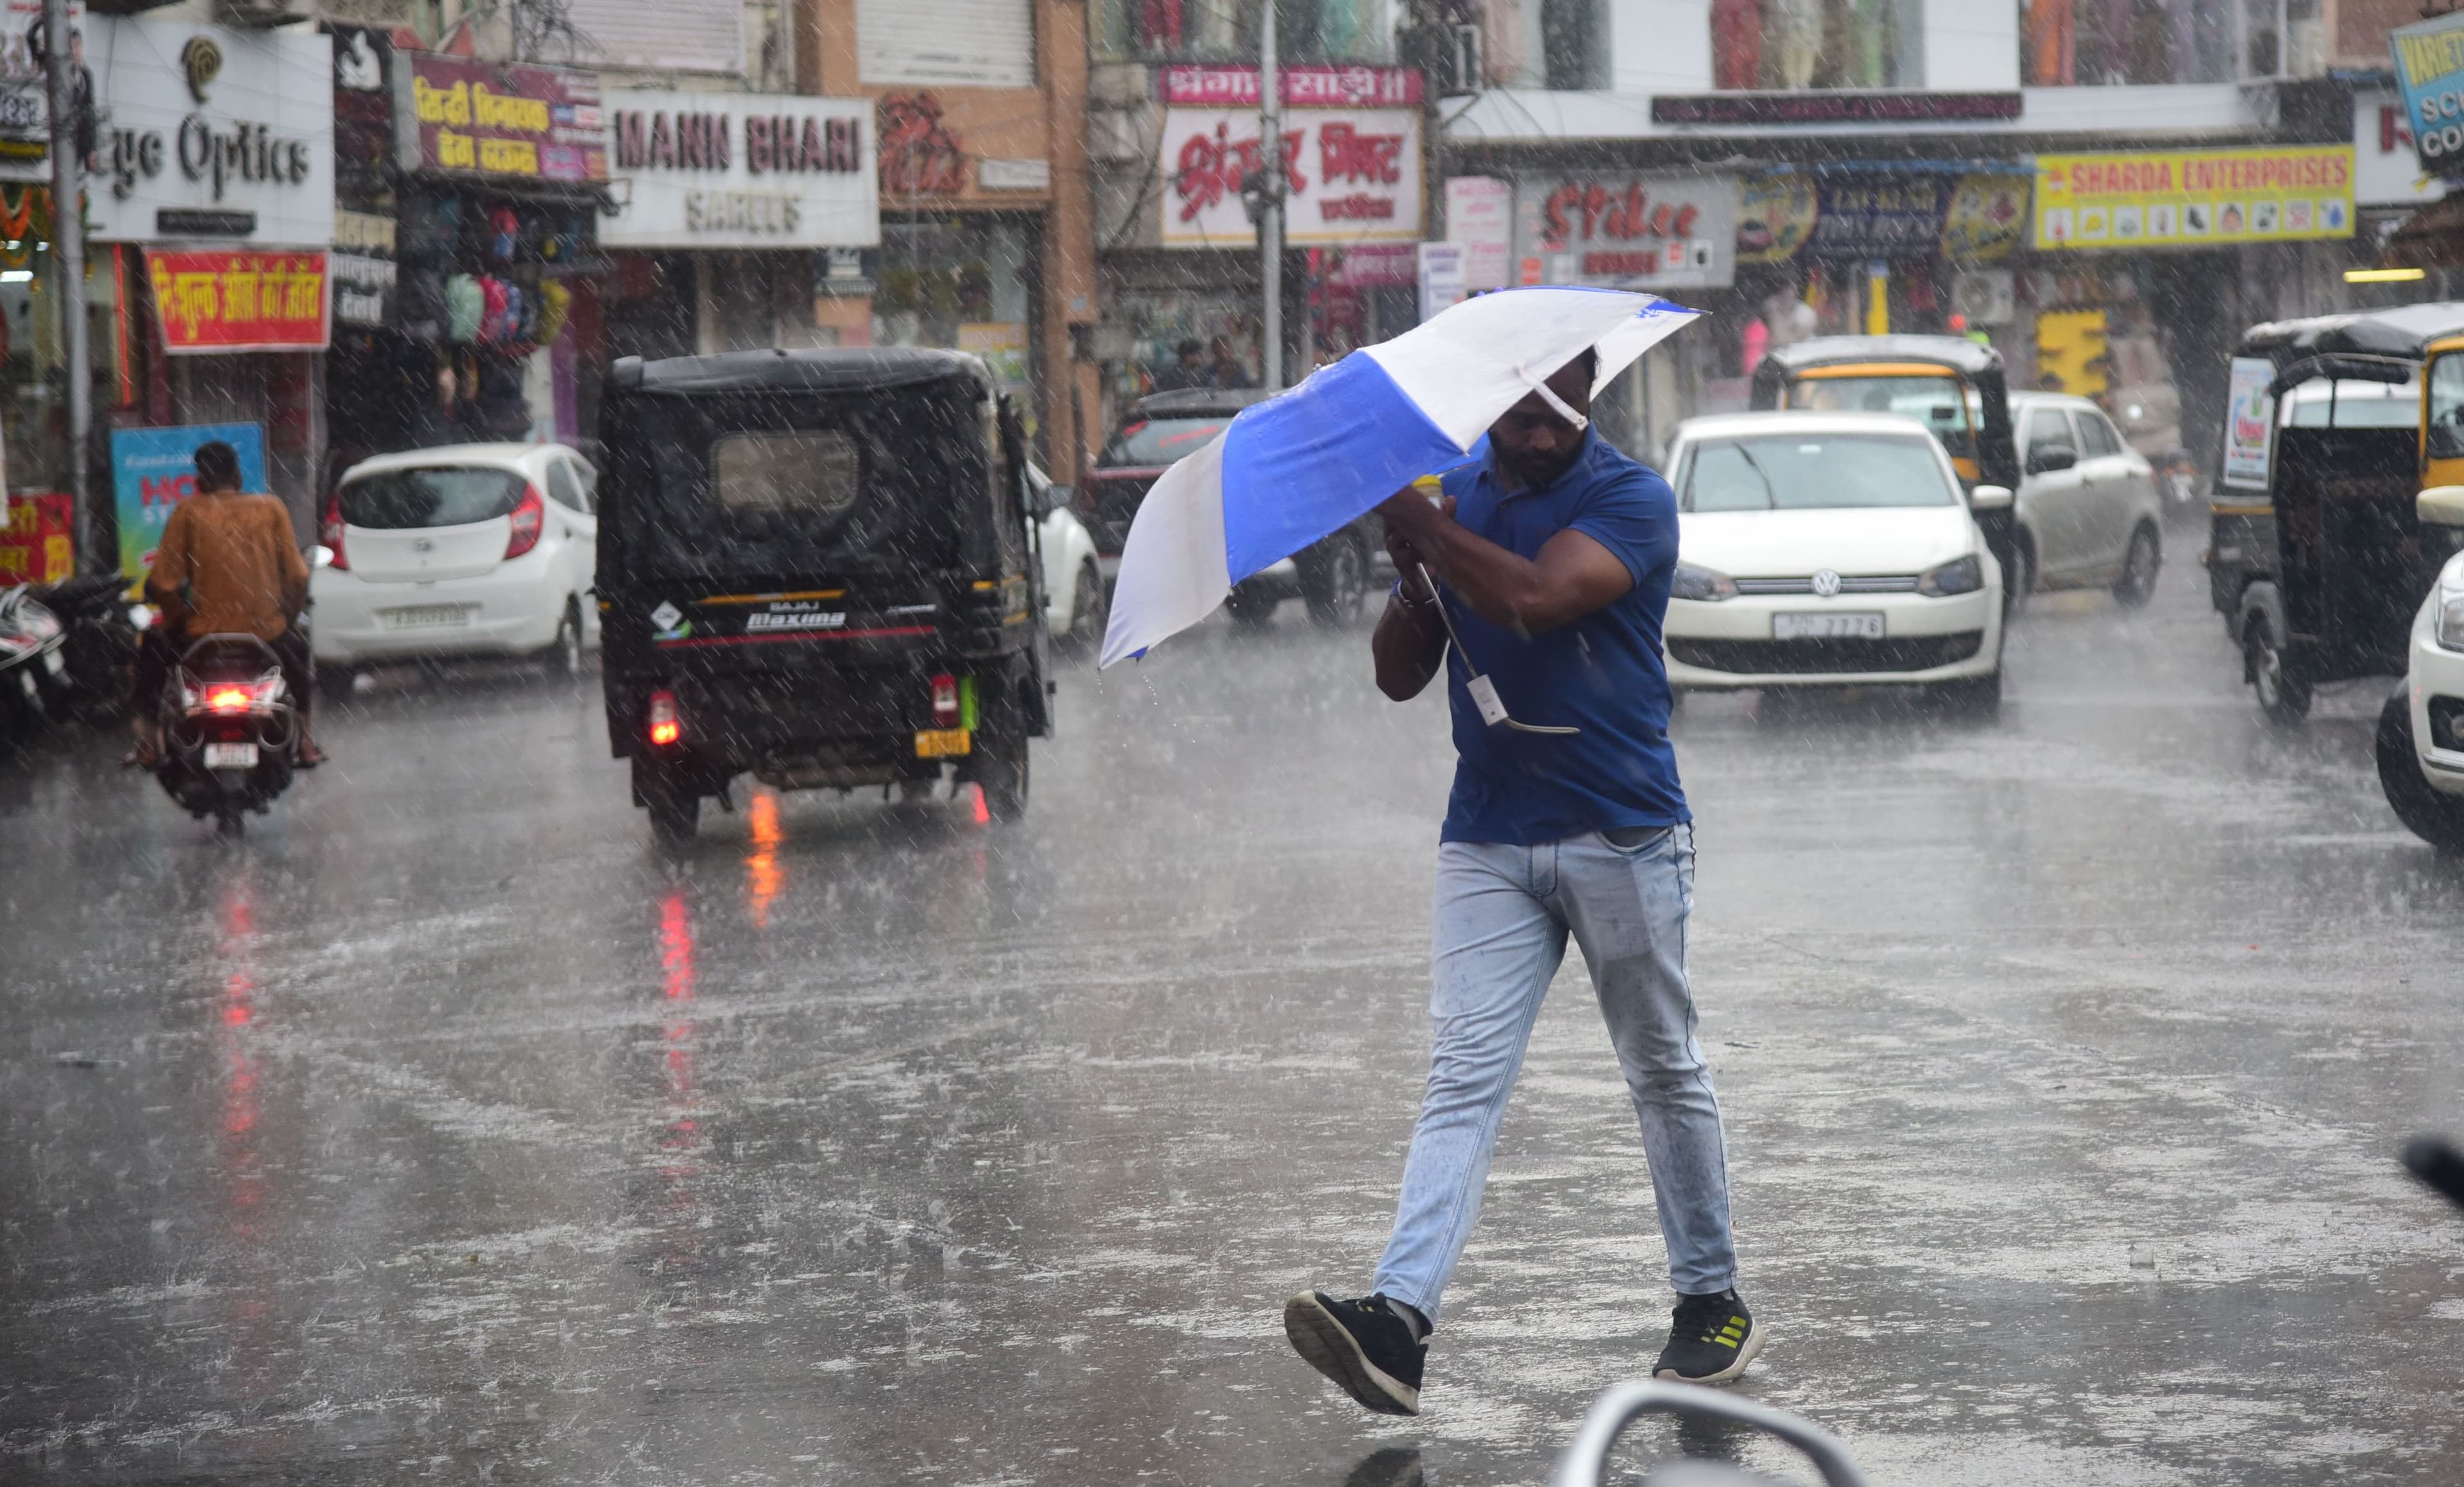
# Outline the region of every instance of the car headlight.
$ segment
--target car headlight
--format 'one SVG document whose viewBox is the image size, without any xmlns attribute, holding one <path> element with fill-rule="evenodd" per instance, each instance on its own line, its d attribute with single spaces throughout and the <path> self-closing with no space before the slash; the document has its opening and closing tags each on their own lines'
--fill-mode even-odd
<svg viewBox="0 0 2464 1487">
<path fill-rule="evenodd" d="M 2464 591 L 2442 588 L 2440 595 L 2441 604 L 2436 630 L 2437 644 L 2443 648 L 2464 652 Z"/>
<path fill-rule="evenodd" d="M 1671 598 L 1699 601 L 1713 602 L 1735 597 L 1737 591 L 1734 581 L 1727 576 L 1710 569 L 1690 563 L 1679 562 L 1675 568 L 1671 591 Z"/>
<path fill-rule="evenodd" d="M 1970 556 L 1957 558 L 1940 565 L 1921 576 L 1917 584 L 1918 592 L 1928 597 L 1947 597 L 1975 592 L 1983 587 L 1982 565 L 1977 558 Z"/>
</svg>

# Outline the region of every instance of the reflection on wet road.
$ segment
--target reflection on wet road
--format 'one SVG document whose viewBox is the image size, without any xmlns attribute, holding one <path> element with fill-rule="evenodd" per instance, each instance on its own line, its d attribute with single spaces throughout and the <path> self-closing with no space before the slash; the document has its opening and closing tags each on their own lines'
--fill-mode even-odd
<svg viewBox="0 0 2464 1487">
<path fill-rule="evenodd" d="M 1595 1013 L 1570 979 L 1544 1016 L 1416 1422 L 1362 1417 L 1285 1352 L 1276 1304 L 1297 1285 L 1358 1286 L 1382 1238 L 1421 1073 L 1428 886 L 1448 760 L 1440 708 L 1376 700 L 1361 635 L 1314 632 L 1292 607 L 1264 635 L 1218 623 L 1101 683 L 1074 666 L 1023 824 L 986 825 L 969 794 L 912 804 L 744 793 L 681 864 L 654 856 L 590 695 L 517 672 L 384 681 L 324 727 L 337 760 L 228 843 L 112 768 L 102 743 L 0 767 L 7 999 L 0 1003 L 0 1480 L 1221 1483 L 1452 1487 L 1535 1480 L 1596 1388 L 1648 1364 L 1667 1319 L 1642 1158 Z M 1702 825 L 1695 970 L 1728 1114 L 1749 1292 L 1775 1337 L 1749 1389 L 1846 1434 L 1879 1483 L 2464 1480 L 2464 1226 L 2406 1185 L 2389 1157 L 2402 1134 L 2459 1120 L 2456 942 L 2464 878 L 2400 831 L 2368 772 L 2375 688 L 2347 688 L 2294 733 L 2259 723 L 2191 565 L 2178 555 L 2155 607 L 2132 615 L 2096 595 L 2040 599 L 2013 637 L 2012 704 L 1998 725 L 1937 723 L 1882 701 L 1692 700 L 1677 731 Z M 1738 1451 L 1727 1436 L 1643 1427 L 1636 1450 Z"/>
</svg>

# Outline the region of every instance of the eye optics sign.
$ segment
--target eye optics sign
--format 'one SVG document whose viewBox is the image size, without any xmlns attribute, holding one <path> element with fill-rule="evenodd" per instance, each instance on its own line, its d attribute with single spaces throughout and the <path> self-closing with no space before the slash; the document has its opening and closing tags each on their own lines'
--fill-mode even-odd
<svg viewBox="0 0 2464 1487">
<path fill-rule="evenodd" d="M 324 38 L 111 17 L 90 31 L 101 120 L 87 209 L 95 241 L 145 242 L 221 240 L 269 245 L 321 247 L 331 242 L 333 222 L 333 124 L 330 42 Z"/>
<path fill-rule="evenodd" d="M 633 249 L 748 249 L 876 246 L 880 241 L 871 100 L 612 90 L 602 100 L 622 209 L 602 219 L 600 241 L 605 247 Z"/>
</svg>

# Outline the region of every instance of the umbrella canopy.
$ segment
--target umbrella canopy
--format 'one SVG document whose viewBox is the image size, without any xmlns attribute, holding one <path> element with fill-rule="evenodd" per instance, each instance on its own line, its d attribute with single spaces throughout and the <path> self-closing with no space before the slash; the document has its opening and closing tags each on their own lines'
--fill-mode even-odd
<svg viewBox="0 0 2464 1487">
<path fill-rule="evenodd" d="M 1572 287 L 1507 289 L 1462 302 L 1396 339 L 1353 352 L 1288 391 L 1243 410 L 1220 437 L 1169 469 L 1147 493 L 1125 543 L 1100 665 L 1142 655 L 1153 645 L 1202 620 L 1222 602 L 1234 584 L 1340 529 L 1419 477 L 1461 462 L 1495 420 L 1588 347 L 1598 353 L 1595 393 L 1655 344 L 1701 314 L 1651 295 Z"/>
</svg>

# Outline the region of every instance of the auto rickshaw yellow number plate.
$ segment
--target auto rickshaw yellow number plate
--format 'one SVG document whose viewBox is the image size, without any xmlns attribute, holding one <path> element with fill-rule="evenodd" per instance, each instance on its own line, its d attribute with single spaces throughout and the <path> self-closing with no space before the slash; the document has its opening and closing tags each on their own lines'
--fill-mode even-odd
<svg viewBox="0 0 2464 1487">
<path fill-rule="evenodd" d="M 915 753 L 917 757 L 930 758 L 963 756 L 971 754 L 971 732 L 961 729 L 917 731 L 915 737 Z"/>
</svg>

